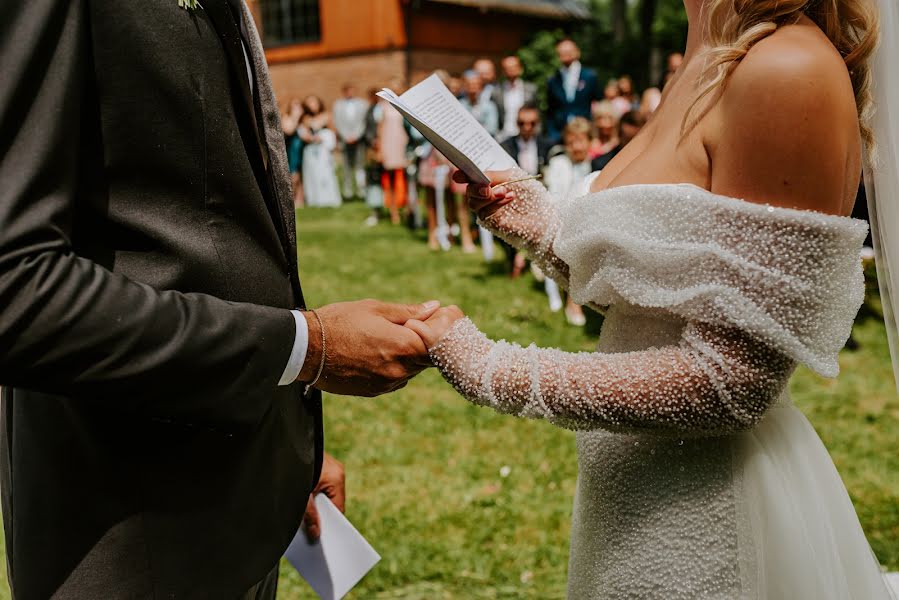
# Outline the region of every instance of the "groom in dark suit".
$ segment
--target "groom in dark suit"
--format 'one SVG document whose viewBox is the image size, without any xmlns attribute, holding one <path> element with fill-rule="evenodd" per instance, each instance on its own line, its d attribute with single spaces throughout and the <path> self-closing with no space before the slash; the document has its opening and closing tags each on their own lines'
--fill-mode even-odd
<svg viewBox="0 0 899 600">
<path fill-rule="evenodd" d="M 302 521 L 312 489 L 324 489 L 340 503 L 343 493 L 342 468 L 322 452 L 321 395 L 313 386 L 336 393 L 374 395 L 398 388 L 427 364 L 426 351 L 417 335 L 401 325 L 414 314 L 429 315 L 433 305 L 399 306 L 370 301 L 324 306 L 314 314 L 305 310 L 298 272 L 293 210 L 278 112 L 255 26 L 241 0 L 206 0 L 187 11 L 175 0 L 36 0 L 4 3 L 0 15 L 0 182 L 0 383 L 3 387 L 0 468 L 8 570 L 14 598 L 274 598 L 278 560 Z M 310 514 L 312 537 L 318 527 Z"/>
<path fill-rule="evenodd" d="M 547 82 L 548 126 L 547 135 L 554 144 L 559 142 L 566 124 L 575 117 L 583 117 L 591 121 L 592 101 L 601 99 L 601 94 L 596 73 L 580 63 L 580 50 L 572 39 L 566 38 L 557 43 L 556 50 L 561 66 Z"/>
</svg>

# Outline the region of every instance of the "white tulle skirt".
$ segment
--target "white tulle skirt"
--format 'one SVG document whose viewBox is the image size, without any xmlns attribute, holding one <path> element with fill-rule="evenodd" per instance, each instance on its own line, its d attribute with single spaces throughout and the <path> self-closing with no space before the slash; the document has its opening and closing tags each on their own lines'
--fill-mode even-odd
<svg viewBox="0 0 899 600">
<path fill-rule="evenodd" d="M 723 437 L 676 440 L 594 431 L 578 433 L 579 475 L 573 515 L 568 594 L 571 600 L 627 599 L 634 600 L 890 600 L 894 597 L 865 537 L 847 492 L 825 447 L 807 419 L 784 396 L 752 431 Z"/>
<path fill-rule="evenodd" d="M 743 557 L 748 563 L 744 572 L 756 575 L 744 584 L 759 598 L 807 600 L 890 600 L 891 594 L 865 537 L 846 489 L 825 447 L 805 416 L 789 402 L 783 402 L 773 408 L 759 426 L 750 432 L 736 436 L 734 452 L 735 483 L 739 486 L 736 497 L 742 504 L 742 519 L 746 526 L 740 534 L 748 537 L 753 553 Z"/>
</svg>

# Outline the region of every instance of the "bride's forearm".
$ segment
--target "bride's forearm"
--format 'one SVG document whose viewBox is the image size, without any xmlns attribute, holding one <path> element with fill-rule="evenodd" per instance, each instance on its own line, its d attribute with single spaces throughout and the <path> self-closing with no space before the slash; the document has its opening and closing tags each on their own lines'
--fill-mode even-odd
<svg viewBox="0 0 899 600">
<path fill-rule="evenodd" d="M 514 193 L 515 199 L 484 219 L 480 219 L 480 223 L 489 230 L 517 248 L 527 251 L 531 257 L 549 276 L 567 288 L 568 266 L 556 256 L 553 250 L 553 242 L 561 224 L 557 208 L 546 188 L 538 180 L 530 179 L 504 185 L 507 189 Z M 523 171 L 514 171 L 513 179 L 526 175 Z"/>
<path fill-rule="evenodd" d="M 752 428 L 781 393 L 794 366 L 792 361 L 735 330 L 691 325 L 681 344 L 636 352 L 612 354 L 593 352 L 571 353 L 488 340 L 468 319 L 458 321 L 430 351 L 431 357 L 446 379 L 469 401 L 517 416 L 544 419 L 569 429 L 606 429 L 612 431 L 686 437 L 722 434 Z"/>
</svg>

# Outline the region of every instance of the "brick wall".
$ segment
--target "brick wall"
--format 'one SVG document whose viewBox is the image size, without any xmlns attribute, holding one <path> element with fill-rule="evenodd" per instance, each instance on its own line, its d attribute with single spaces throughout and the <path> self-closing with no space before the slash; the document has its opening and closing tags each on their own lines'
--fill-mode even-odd
<svg viewBox="0 0 899 600">
<path fill-rule="evenodd" d="M 492 58 L 497 66 L 497 73 L 500 74 L 499 61 L 504 54 L 492 54 L 469 52 L 455 52 L 439 50 L 414 49 L 410 54 L 409 68 L 411 81 L 416 81 L 438 69 L 444 69 L 452 75 L 460 75 L 466 70 L 471 68 L 475 60 L 482 57 Z"/>
<path fill-rule="evenodd" d="M 270 65 L 270 70 L 278 102 L 282 107 L 293 97 L 301 98 L 310 94 L 319 95 L 329 107 L 338 96 L 344 83 L 351 82 L 355 84 L 360 95 L 365 95 L 367 90 L 372 87 L 379 88 L 389 86 L 391 81 L 396 78 L 404 79 L 406 74 L 405 52 L 400 50 L 389 51 Z"/>
</svg>

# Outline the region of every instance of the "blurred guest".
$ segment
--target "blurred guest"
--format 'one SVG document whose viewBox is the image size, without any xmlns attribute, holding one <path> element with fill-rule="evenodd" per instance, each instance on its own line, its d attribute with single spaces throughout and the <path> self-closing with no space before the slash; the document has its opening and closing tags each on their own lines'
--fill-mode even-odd
<svg viewBox="0 0 899 600">
<path fill-rule="evenodd" d="M 301 119 L 303 114 L 302 103 L 299 98 L 293 98 L 288 104 L 286 110 L 282 115 L 282 131 L 284 135 L 294 203 L 294 207 L 301 207 L 305 204 L 301 176 L 303 142 L 298 133 Z"/>
<path fill-rule="evenodd" d="M 450 77 L 446 85 L 455 98 L 461 100 L 464 96 L 464 83 L 463 79 L 459 76 L 453 76 Z"/>
<path fill-rule="evenodd" d="M 552 196 L 558 199 L 569 197 L 578 184 L 592 172 L 589 151 L 593 136 L 593 128 L 587 119 L 577 117 L 568 123 L 563 132 L 565 152 L 550 159 L 545 174 L 545 182 Z M 566 320 L 575 327 L 584 325 L 586 320 L 582 309 L 569 298 L 565 307 Z M 544 283 L 551 310 L 555 312 L 562 308 L 562 300 L 558 286 L 553 280 L 546 278 Z"/>
<path fill-rule="evenodd" d="M 339 206 L 342 202 L 335 171 L 333 152 L 336 147 L 336 134 L 329 127 L 331 116 L 324 108 L 322 100 L 318 96 L 310 95 L 303 100 L 303 115 L 300 122 L 299 135 L 304 143 L 302 158 L 302 178 L 306 206 Z"/>
<path fill-rule="evenodd" d="M 666 62 L 666 70 L 663 74 L 659 83 L 658 88 L 663 91 L 665 87 L 674 75 L 681 65 L 683 61 L 683 55 L 679 52 L 675 52 L 668 55 Z"/>
<path fill-rule="evenodd" d="M 615 112 L 616 117 L 619 118 L 624 114 L 631 110 L 631 102 L 626 98 L 621 95 L 619 83 L 620 79 L 612 79 L 607 84 L 605 88 L 605 99 L 610 102 Z"/>
<path fill-rule="evenodd" d="M 476 60 L 473 64 L 472 69 L 480 76 L 482 88 L 481 95 L 483 100 L 490 100 L 496 105 L 499 118 L 498 122 L 501 126 L 503 122 L 502 105 L 500 101 L 500 92 L 496 74 L 496 68 L 493 60 L 483 57 Z"/>
<path fill-rule="evenodd" d="M 427 211 L 428 246 L 432 251 L 441 248 L 449 250 L 449 234 L 446 208 L 450 200 L 450 182 L 449 177 L 454 168 L 445 156 L 433 147 L 429 145 L 426 151 L 422 153 L 418 171 L 418 182 L 424 192 L 424 198 Z M 443 70 L 438 70 L 433 73 L 438 76 L 443 83 L 448 86 L 452 78 Z"/>
<path fill-rule="evenodd" d="M 342 97 L 335 101 L 333 108 L 333 114 L 334 124 L 341 147 L 344 162 L 343 177 L 343 198 L 351 198 L 354 194 L 354 190 L 361 195 L 365 185 L 365 174 L 363 169 L 364 157 L 364 137 L 366 126 L 366 116 L 368 105 L 366 101 L 356 95 L 356 87 L 347 82 L 342 89 Z"/>
<path fill-rule="evenodd" d="M 491 136 L 496 137 L 499 130 L 499 114 L 495 102 L 488 96 L 483 93 L 484 88 L 482 76 L 474 70 L 464 73 L 465 87 L 465 96 L 461 101 L 462 105 L 469 111 Z M 490 231 L 479 225 L 478 229 L 485 262 L 491 262 L 494 255 L 493 236 Z M 468 221 L 467 209 L 463 208 L 459 210 L 465 210 L 465 221 Z M 484 63 L 481 59 L 478 63 Z M 463 227 L 461 221 L 459 227 Z"/>
<path fill-rule="evenodd" d="M 596 73 L 580 64 L 580 49 L 572 40 L 566 38 L 557 43 L 556 51 L 562 67 L 547 81 L 548 121 L 548 137 L 555 142 L 560 139 L 562 130 L 569 121 L 578 116 L 590 119 L 592 102 L 600 97 Z"/>
<path fill-rule="evenodd" d="M 629 75 L 623 75 L 618 80 L 619 97 L 628 102 L 628 107 L 624 112 L 632 110 L 638 110 L 640 105 L 640 101 L 634 89 L 633 81 Z"/>
<path fill-rule="evenodd" d="M 625 146 L 641 131 L 647 120 L 637 111 L 630 111 L 621 117 L 619 121 L 619 130 L 620 148 Z"/>
<path fill-rule="evenodd" d="M 592 160 L 592 170 L 599 171 L 603 169 L 617 154 L 623 148 L 639 133 L 646 121 L 646 119 L 637 111 L 629 111 L 622 116 L 618 123 L 618 134 L 619 142 L 617 146 L 607 153 Z"/>
<path fill-rule="evenodd" d="M 465 95 L 460 102 L 493 137 L 497 135 L 499 128 L 499 119 L 497 106 L 490 98 L 483 95 L 483 87 L 481 75 L 472 70 L 467 72 L 463 75 Z"/>
<path fill-rule="evenodd" d="M 518 127 L 517 122 L 520 118 L 519 110 L 522 106 L 535 104 L 537 99 L 537 90 L 535 84 L 522 80 L 523 69 L 520 59 L 514 55 L 503 57 L 501 64 L 504 77 L 498 87 L 498 92 L 495 96 L 500 117 L 501 130 L 498 137 L 503 140 L 518 135 Z"/>
<path fill-rule="evenodd" d="M 619 96 L 618 79 L 611 79 L 607 81 L 607 82 L 603 90 L 603 100 L 612 103 L 613 100 Z"/>
<path fill-rule="evenodd" d="M 590 153 L 591 160 L 605 155 L 617 148 L 619 144 L 618 127 L 618 116 L 611 102 L 604 100 L 596 105 L 594 112 L 594 124 L 596 136 L 591 144 Z"/>
<path fill-rule="evenodd" d="M 365 152 L 365 203 L 372 211 L 364 223 L 368 226 L 373 226 L 378 223 L 380 210 L 383 206 L 383 191 L 381 185 L 381 177 L 382 169 L 378 144 L 378 130 L 383 112 L 383 108 L 379 102 L 378 88 L 369 88 L 368 93 L 368 107 L 366 112 L 364 140 Z"/>
<path fill-rule="evenodd" d="M 538 175 L 545 166 L 550 146 L 548 141 L 540 135 L 540 112 L 535 104 L 528 103 L 522 106 L 517 112 L 516 128 L 517 134 L 503 141 L 501 145 L 506 152 L 513 158 L 524 171 L 531 175 Z M 506 254 L 512 278 L 520 276 L 526 266 L 524 255 L 505 241 L 500 242 Z"/>
<path fill-rule="evenodd" d="M 638 111 L 644 118 L 648 120 L 650 116 L 657 108 L 661 101 L 661 92 L 657 87 L 652 87 L 645 90 L 642 96 Z"/>
<path fill-rule="evenodd" d="M 516 135 L 502 142 L 501 146 L 519 165 L 523 170 L 532 175 L 538 174 L 546 164 L 547 156 L 550 146 L 549 141 L 540 135 L 541 123 L 539 110 L 535 104 L 529 103 L 521 107 L 517 112 L 516 128 L 518 131 Z"/>
<path fill-rule="evenodd" d="M 406 206 L 407 195 L 405 170 L 408 164 L 406 149 L 409 142 L 409 137 L 406 131 L 403 116 L 386 101 L 380 100 L 382 114 L 378 130 L 378 143 L 382 168 L 381 179 L 383 193 L 384 205 L 389 212 L 391 220 L 394 224 L 400 223 L 400 210 Z M 399 81 L 390 87 L 398 94 L 402 92 L 402 85 Z"/>
</svg>

